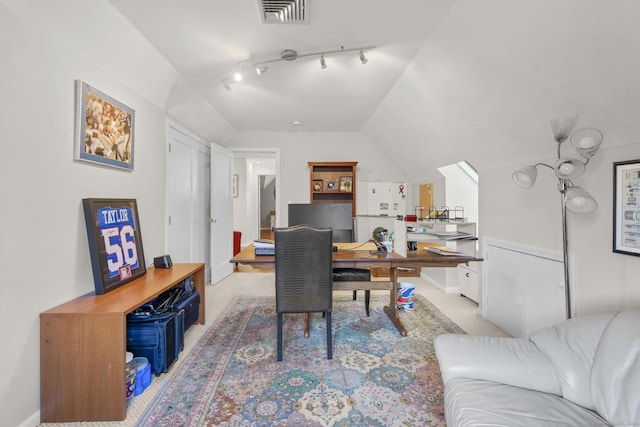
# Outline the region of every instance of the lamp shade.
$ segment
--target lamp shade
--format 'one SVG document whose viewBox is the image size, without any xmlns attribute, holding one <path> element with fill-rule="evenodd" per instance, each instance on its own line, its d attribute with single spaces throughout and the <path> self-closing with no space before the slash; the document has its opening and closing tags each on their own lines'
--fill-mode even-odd
<svg viewBox="0 0 640 427">
<path fill-rule="evenodd" d="M 573 117 L 558 118 L 551 120 L 551 125 L 553 133 L 554 139 L 559 143 L 564 142 L 570 135 L 577 122 L 579 116 L 577 115 Z"/>
<path fill-rule="evenodd" d="M 532 166 L 527 166 L 513 173 L 512 176 L 513 181 L 520 187 L 524 189 L 530 189 L 534 184 L 536 180 L 537 176 L 537 171 L 536 167 Z"/>
<path fill-rule="evenodd" d="M 555 173 L 558 178 L 567 180 L 574 179 L 580 176 L 584 173 L 586 169 L 586 165 L 582 161 L 575 159 L 564 158 L 558 160 L 555 169 Z"/>
<path fill-rule="evenodd" d="M 603 136 L 601 132 L 596 129 L 590 128 L 585 128 L 575 131 L 571 137 L 571 143 L 576 151 L 583 157 L 590 158 L 597 152 L 603 140 Z"/>
<path fill-rule="evenodd" d="M 564 195 L 567 209 L 575 213 L 589 213 L 593 211 L 597 208 L 597 202 L 588 192 L 580 187 L 574 186 L 567 189 Z"/>
</svg>

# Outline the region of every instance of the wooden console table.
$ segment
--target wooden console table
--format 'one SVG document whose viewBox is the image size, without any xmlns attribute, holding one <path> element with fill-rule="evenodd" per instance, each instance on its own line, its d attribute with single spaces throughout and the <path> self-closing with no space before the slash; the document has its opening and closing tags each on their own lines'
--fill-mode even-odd
<svg viewBox="0 0 640 427">
<path fill-rule="evenodd" d="M 126 315 L 163 292 L 177 285 L 189 276 L 194 275 L 194 286 L 200 297 L 198 324 L 205 324 L 204 263 L 189 264 L 176 264 L 170 269 L 149 268 L 146 275 L 103 295 L 88 294 L 48 310 L 40 314 L 40 356 L 41 422 L 113 421 L 124 420 L 126 416 L 125 382 L 126 378 Z"/>
</svg>

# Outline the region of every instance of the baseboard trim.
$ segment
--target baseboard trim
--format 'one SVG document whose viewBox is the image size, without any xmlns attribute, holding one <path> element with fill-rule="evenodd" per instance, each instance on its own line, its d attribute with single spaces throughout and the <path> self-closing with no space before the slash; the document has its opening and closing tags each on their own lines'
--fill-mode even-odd
<svg viewBox="0 0 640 427">
<path fill-rule="evenodd" d="M 40 410 L 38 410 L 28 418 L 16 427 L 31 427 L 41 425 Z"/>
<path fill-rule="evenodd" d="M 439 282 L 435 280 L 431 277 L 421 272 L 420 277 L 421 278 L 426 281 L 430 284 L 443 292 L 448 293 L 458 293 L 459 291 L 457 286 L 453 287 L 447 287 L 443 285 Z"/>
</svg>

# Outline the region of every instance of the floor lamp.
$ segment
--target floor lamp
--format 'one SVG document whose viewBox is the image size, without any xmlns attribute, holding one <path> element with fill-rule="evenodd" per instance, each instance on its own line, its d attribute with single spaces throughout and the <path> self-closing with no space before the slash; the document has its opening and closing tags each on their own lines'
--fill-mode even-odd
<svg viewBox="0 0 640 427">
<path fill-rule="evenodd" d="M 602 132 L 592 128 L 583 128 L 571 133 L 578 120 L 578 116 L 573 117 L 563 118 L 551 120 L 553 135 L 557 143 L 557 158 L 556 165 L 552 166 L 544 163 L 538 163 L 531 166 L 527 166 L 513 173 L 512 178 L 517 185 L 524 189 L 531 189 L 536 181 L 538 165 L 553 169 L 558 179 L 558 190 L 561 196 L 563 243 L 563 257 L 566 303 L 566 319 L 572 318 L 568 252 L 567 217 L 567 210 L 576 213 L 589 213 L 597 209 L 597 202 L 587 191 L 573 184 L 572 180 L 583 174 L 590 159 L 596 154 L 603 140 Z M 560 154 L 563 143 L 569 139 L 574 150 L 582 159 L 567 157 Z"/>
</svg>

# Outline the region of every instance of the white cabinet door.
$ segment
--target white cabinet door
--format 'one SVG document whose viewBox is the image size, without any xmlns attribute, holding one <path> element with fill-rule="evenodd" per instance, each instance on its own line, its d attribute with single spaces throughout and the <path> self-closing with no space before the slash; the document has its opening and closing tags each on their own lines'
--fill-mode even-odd
<svg viewBox="0 0 640 427">
<path fill-rule="evenodd" d="M 192 164 L 193 148 L 187 137 L 169 127 L 166 177 L 167 181 L 167 253 L 171 256 L 173 263 L 183 263 L 192 262 L 192 248 L 193 184 L 193 171 Z"/>
<path fill-rule="evenodd" d="M 480 303 L 480 274 L 477 266 L 470 262 L 471 263 L 462 264 L 457 267 L 457 277 L 459 293 L 477 303 Z"/>
<path fill-rule="evenodd" d="M 483 291 L 483 317 L 513 336 L 523 337 L 538 329 L 550 326 L 566 318 L 563 263 L 561 254 L 551 254 L 512 243 L 485 241 L 483 270 L 485 271 L 485 287 Z M 575 296 L 575 288 L 571 291 Z"/>
</svg>

